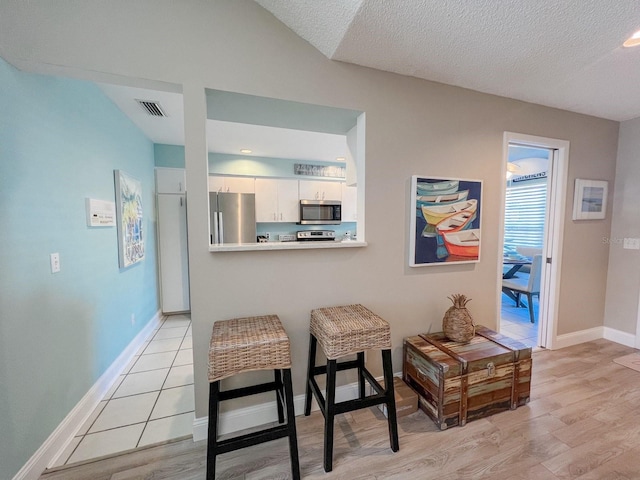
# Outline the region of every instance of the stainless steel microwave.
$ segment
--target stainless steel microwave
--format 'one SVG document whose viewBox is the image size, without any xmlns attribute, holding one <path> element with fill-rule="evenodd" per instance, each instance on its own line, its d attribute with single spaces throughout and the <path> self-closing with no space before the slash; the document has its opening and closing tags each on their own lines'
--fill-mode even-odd
<svg viewBox="0 0 640 480">
<path fill-rule="evenodd" d="M 314 225 L 322 225 L 341 224 L 341 201 L 321 200 L 300 200 L 300 219 L 299 224 Z"/>
</svg>

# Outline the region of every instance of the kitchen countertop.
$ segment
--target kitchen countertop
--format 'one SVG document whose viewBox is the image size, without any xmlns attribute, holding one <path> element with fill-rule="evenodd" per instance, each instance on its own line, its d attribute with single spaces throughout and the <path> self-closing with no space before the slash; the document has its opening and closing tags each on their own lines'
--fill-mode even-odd
<svg viewBox="0 0 640 480">
<path fill-rule="evenodd" d="M 209 245 L 209 252 L 253 251 L 285 250 L 324 249 L 363 247 L 367 246 L 367 242 L 361 241 L 293 241 L 291 242 L 273 242 L 259 243 L 237 244 Z"/>
</svg>

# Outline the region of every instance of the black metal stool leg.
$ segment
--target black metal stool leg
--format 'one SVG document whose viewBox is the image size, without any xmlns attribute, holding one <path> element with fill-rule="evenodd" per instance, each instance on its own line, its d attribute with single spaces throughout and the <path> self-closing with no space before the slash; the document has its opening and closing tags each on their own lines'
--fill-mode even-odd
<svg viewBox="0 0 640 480">
<path fill-rule="evenodd" d="M 278 417 L 278 421 L 281 425 L 284 421 L 284 407 L 283 402 L 284 398 L 284 394 L 281 371 L 278 369 L 274 369 L 274 380 L 276 384 L 276 390 L 275 388 L 276 397 L 277 409 Z"/>
<path fill-rule="evenodd" d="M 316 350 L 317 344 L 317 340 L 311 333 L 310 337 L 309 348 L 308 364 L 307 379 L 305 399 L 305 404 L 304 415 L 309 416 L 311 412 L 312 393 L 311 388 L 311 384 L 310 382 L 313 377 L 313 371 L 315 367 Z"/>
<path fill-rule="evenodd" d="M 208 424 L 207 464 L 206 473 L 206 480 L 215 480 L 215 467 L 217 451 L 217 435 L 219 404 L 220 382 L 218 381 L 210 383 L 209 401 Z"/>
<path fill-rule="evenodd" d="M 387 405 L 387 414 L 391 450 L 396 453 L 399 449 L 397 421 L 393 377 L 393 373 L 391 357 L 391 350 L 383 350 L 382 353 L 384 378 L 385 384 L 385 389 L 387 396 L 386 407 Z"/>
<path fill-rule="evenodd" d="M 285 400 L 287 415 L 288 434 L 290 454 L 291 468 L 293 480 L 300 480 L 300 470 L 296 426 L 295 419 L 291 373 L 291 369 L 284 369 L 284 380 Z"/>
<path fill-rule="evenodd" d="M 364 352 L 357 352 L 358 372 L 359 394 L 359 398 L 361 399 L 365 398 L 366 393 L 365 390 L 365 379 L 363 371 L 365 366 L 364 359 Z"/>
<path fill-rule="evenodd" d="M 332 463 L 334 432 L 335 402 L 336 374 L 337 368 L 337 364 L 336 360 L 328 360 L 327 363 L 326 390 L 325 413 L 324 450 L 324 471 L 329 473 L 332 469 Z"/>
</svg>

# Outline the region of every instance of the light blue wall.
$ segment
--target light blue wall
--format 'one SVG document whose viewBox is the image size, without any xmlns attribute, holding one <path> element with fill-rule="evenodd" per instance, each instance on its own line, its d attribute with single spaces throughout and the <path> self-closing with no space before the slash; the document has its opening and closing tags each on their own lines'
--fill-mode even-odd
<svg viewBox="0 0 640 480">
<path fill-rule="evenodd" d="M 161 144 L 154 144 L 154 150 L 155 166 L 158 167 L 181 168 L 185 168 L 185 161 L 184 146 Z"/>
<path fill-rule="evenodd" d="M 344 163 L 332 162 L 306 161 L 290 159 L 249 156 L 214 153 L 209 153 L 208 158 L 209 175 L 242 175 L 268 177 L 311 179 L 316 179 L 331 180 L 328 177 L 298 176 L 294 175 L 294 164 L 299 163 L 326 166 L 344 166 Z M 184 146 L 160 144 L 154 144 L 155 166 L 161 167 L 184 168 Z M 344 180 L 338 178 L 332 180 Z"/>
<path fill-rule="evenodd" d="M 336 178 L 305 176 L 294 175 L 294 164 L 299 163 L 326 166 L 344 166 L 344 163 L 332 162 L 304 161 L 292 159 L 261 157 L 256 157 L 214 153 L 209 153 L 209 174 L 238 175 L 252 175 L 264 177 L 274 177 L 306 179 L 341 180 L 345 178 Z"/>
<path fill-rule="evenodd" d="M 0 224 L 2 243 L 0 251 L 0 433 L 0 479 L 12 478 L 156 312 L 159 305 L 157 287 L 153 182 L 154 145 L 91 83 L 19 72 L 0 58 Z M 117 232 L 115 227 L 89 228 L 86 223 L 85 197 L 114 201 L 114 169 L 121 169 L 142 181 L 146 256 L 143 262 L 125 270 L 118 268 Z M 62 270 L 55 275 L 50 272 L 49 255 L 59 251 Z"/>
</svg>

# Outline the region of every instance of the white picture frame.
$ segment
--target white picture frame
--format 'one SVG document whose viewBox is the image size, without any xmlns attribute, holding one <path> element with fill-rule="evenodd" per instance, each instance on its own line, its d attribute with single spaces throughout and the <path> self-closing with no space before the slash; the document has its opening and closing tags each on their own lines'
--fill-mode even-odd
<svg viewBox="0 0 640 480">
<path fill-rule="evenodd" d="M 605 219 L 606 215 L 608 188 L 608 181 L 598 180 L 576 179 L 575 184 L 573 212 L 573 220 L 584 220 Z"/>
</svg>

